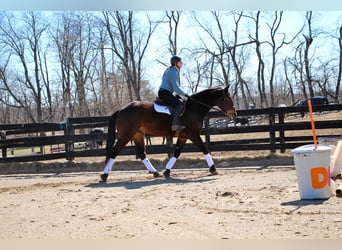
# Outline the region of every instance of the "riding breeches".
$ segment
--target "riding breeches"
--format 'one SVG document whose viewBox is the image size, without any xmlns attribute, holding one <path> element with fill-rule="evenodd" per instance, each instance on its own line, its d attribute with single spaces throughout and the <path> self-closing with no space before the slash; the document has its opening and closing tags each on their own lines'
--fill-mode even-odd
<svg viewBox="0 0 342 250">
<path fill-rule="evenodd" d="M 182 101 L 180 100 L 176 97 L 169 91 L 164 89 L 159 89 L 158 94 L 159 98 L 160 98 L 166 103 L 175 107 L 179 105 L 183 105 Z"/>
</svg>

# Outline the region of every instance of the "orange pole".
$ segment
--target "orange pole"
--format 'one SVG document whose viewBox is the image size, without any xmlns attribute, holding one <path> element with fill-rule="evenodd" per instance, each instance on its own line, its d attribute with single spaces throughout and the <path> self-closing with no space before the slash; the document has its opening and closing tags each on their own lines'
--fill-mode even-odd
<svg viewBox="0 0 342 250">
<path fill-rule="evenodd" d="M 316 133 L 314 119 L 313 117 L 312 106 L 311 100 L 308 100 L 309 113 L 310 115 L 311 125 L 313 136 L 315 148 L 317 148 L 317 142 Z"/>
</svg>

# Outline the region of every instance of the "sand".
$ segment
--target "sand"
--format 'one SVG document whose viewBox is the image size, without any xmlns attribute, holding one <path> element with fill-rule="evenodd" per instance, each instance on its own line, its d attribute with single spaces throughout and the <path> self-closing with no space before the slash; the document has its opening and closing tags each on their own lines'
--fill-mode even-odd
<svg viewBox="0 0 342 250">
<path fill-rule="evenodd" d="M 334 196 L 326 200 L 300 200 L 295 170 L 293 166 L 225 168 L 221 166 L 218 170 L 220 174 L 216 176 L 209 176 L 206 168 L 188 169 L 174 169 L 171 179 L 154 178 L 145 170 L 113 171 L 106 184 L 98 183 L 100 172 L 41 173 L 13 174 L 0 174 L 0 239 L 17 239 L 22 238 L 49 239 L 211 239 L 342 239 L 342 199 Z M 342 183 L 342 179 L 337 179 L 336 184 Z"/>
</svg>

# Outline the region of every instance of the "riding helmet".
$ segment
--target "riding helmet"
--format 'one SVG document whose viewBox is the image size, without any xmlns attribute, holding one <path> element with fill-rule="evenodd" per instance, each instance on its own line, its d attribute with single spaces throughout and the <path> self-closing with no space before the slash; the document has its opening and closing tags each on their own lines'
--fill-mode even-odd
<svg viewBox="0 0 342 250">
<path fill-rule="evenodd" d="M 178 62 L 181 61 L 181 58 L 175 55 L 171 57 L 170 61 L 171 65 L 173 65 Z"/>
</svg>

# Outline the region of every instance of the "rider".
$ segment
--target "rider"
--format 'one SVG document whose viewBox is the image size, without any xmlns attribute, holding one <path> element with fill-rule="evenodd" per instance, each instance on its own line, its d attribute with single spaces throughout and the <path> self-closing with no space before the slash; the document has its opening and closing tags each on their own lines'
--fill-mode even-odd
<svg viewBox="0 0 342 250">
<path fill-rule="evenodd" d="M 185 126 L 181 126 L 179 118 L 183 108 L 183 104 L 182 101 L 172 94 L 176 91 L 176 94 L 188 97 L 188 96 L 179 86 L 180 79 L 179 76 L 179 72 L 182 66 L 182 61 L 180 57 L 173 55 L 170 60 L 171 66 L 166 69 L 163 75 L 161 84 L 158 92 L 158 96 L 166 103 L 174 107 L 175 109 L 171 129 L 174 131 L 179 131 L 185 128 Z"/>
</svg>

